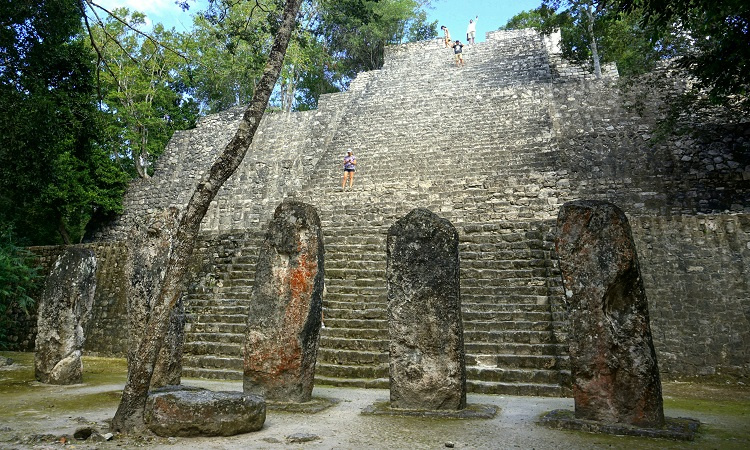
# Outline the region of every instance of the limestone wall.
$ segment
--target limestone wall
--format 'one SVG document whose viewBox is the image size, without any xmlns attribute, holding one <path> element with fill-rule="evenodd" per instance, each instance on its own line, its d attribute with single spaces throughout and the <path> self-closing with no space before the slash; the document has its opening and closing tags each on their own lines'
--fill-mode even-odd
<svg viewBox="0 0 750 450">
<path fill-rule="evenodd" d="M 497 242 L 512 236 L 501 258 L 516 243 L 518 252 L 540 252 L 532 272 L 547 276 L 548 294 L 541 301 L 550 303 L 559 340 L 565 340 L 563 304 L 553 250 L 554 220 L 563 202 L 580 198 L 607 199 L 619 205 L 629 216 L 640 255 L 662 371 L 669 377 L 723 373 L 750 376 L 749 295 L 747 271 L 750 264 L 750 124 L 717 116 L 690 119 L 687 123 L 704 128 L 704 139 L 659 135 L 658 123 L 664 118 L 663 92 L 681 88 L 677 78 L 672 86 L 657 86 L 647 79 L 628 87 L 618 80 L 616 66 L 604 66 L 604 78 L 598 81 L 585 69 L 562 60 L 554 37 L 543 38 L 528 30 L 488 33 L 486 42 L 465 49 L 466 68 L 455 69 L 451 54 L 438 39 L 388 48 L 383 69 L 359 74 L 346 93 L 322 96 L 317 112 L 266 114 L 244 163 L 218 195 L 201 227 L 207 237 L 198 254 L 206 261 L 219 254 L 248 253 L 254 237 L 283 197 L 297 197 L 317 206 L 329 238 L 350 229 L 374 230 L 375 237 L 361 236 L 363 249 L 382 237 L 379 232 L 415 206 L 424 206 L 456 223 L 463 236 L 462 259 L 472 268 L 500 258 Z M 241 112 L 237 109 L 203 118 L 195 129 L 175 134 L 151 179 L 134 182 L 127 193 L 125 215 L 97 234 L 97 242 L 118 241 L 132 218 L 169 206 L 183 207 L 194 185 L 235 131 Z M 119 351 L 112 338 L 117 335 L 118 288 L 112 285 L 112 293 L 103 294 L 96 351 Z M 340 193 L 340 160 L 349 146 L 360 159 L 354 194 Z M 107 256 L 111 284 L 120 276 L 114 244 Z M 485 279 L 467 279 L 463 285 L 479 293 Z M 489 269 L 463 272 L 485 276 Z M 522 263 L 508 260 L 510 268 Z"/>
<path fill-rule="evenodd" d="M 653 335 L 661 370 L 668 379 L 683 376 L 728 375 L 747 377 L 750 370 L 750 261 L 750 216 L 746 214 L 719 214 L 686 216 L 630 218 L 649 302 Z"/>
</svg>

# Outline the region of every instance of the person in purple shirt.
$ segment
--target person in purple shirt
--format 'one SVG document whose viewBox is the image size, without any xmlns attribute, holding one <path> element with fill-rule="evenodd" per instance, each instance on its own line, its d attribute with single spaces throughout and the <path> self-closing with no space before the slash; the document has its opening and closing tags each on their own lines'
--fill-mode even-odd
<svg viewBox="0 0 750 450">
<path fill-rule="evenodd" d="M 344 174 L 342 180 L 342 189 L 343 191 L 346 187 L 347 178 L 349 181 L 349 188 L 351 189 L 353 185 L 354 173 L 355 172 L 357 163 L 356 158 L 353 154 L 352 149 L 347 149 L 347 155 L 344 159 L 343 163 L 344 169 Z"/>
</svg>

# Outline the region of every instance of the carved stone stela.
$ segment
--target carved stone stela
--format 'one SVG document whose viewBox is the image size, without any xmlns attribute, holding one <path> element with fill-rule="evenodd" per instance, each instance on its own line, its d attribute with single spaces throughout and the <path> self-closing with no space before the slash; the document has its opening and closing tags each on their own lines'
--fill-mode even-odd
<svg viewBox="0 0 750 450">
<path fill-rule="evenodd" d="M 450 222 L 425 209 L 415 209 L 394 224 L 389 230 L 387 240 L 388 315 L 390 340 L 390 400 L 392 408 L 438 410 L 445 409 L 459 410 L 466 407 L 466 379 L 459 274 L 458 233 Z"/>
<path fill-rule="evenodd" d="M 559 233 L 556 243 L 567 301 L 571 328 L 569 338 L 576 418 L 628 424 L 646 427 L 658 427 L 664 424 L 663 405 L 660 378 L 649 322 L 648 305 L 629 223 L 624 213 L 616 205 L 601 201 L 577 201 L 567 203 L 561 208 L 557 223 Z"/>
<path fill-rule="evenodd" d="M 267 400 L 286 402 L 308 402 L 312 396 L 316 360 L 320 334 L 324 275 L 324 257 L 321 227 L 317 212 L 312 206 L 292 201 L 285 201 L 276 209 L 260 251 L 245 337 L 244 392 L 263 395 Z"/>
</svg>

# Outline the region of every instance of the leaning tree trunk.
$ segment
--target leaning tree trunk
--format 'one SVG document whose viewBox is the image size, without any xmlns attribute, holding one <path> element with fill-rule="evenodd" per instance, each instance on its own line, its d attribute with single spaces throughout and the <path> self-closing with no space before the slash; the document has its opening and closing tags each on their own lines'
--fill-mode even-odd
<svg viewBox="0 0 750 450">
<path fill-rule="evenodd" d="M 587 17 L 587 29 L 591 43 L 590 48 L 592 53 L 592 57 L 595 77 L 600 80 L 602 76 L 601 70 L 600 59 L 598 53 L 598 48 L 594 31 L 594 16 L 591 4 L 584 7 Z"/>
<path fill-rule="evenodd" d="M 203 179 L 198 184 L 182 216 L 173 243 L 161 289 L 156 300 L 137 351 L 128 368 L 128 377 L 118 409 L 112 421 L 112 430 L 126 432 L 143 428 L 143 413 L 156 360 L 169 324 L 170 314 L 180 295 L 201 222 L 211 202 L 224 182 L 234 173 L 247 152 L 279 75 L 290 38 L 302 0 L 286 0 L 281 25 L 277 33 L 262 77 L 256 88 L 251 102 L 236 133 Z"/>
</svg>

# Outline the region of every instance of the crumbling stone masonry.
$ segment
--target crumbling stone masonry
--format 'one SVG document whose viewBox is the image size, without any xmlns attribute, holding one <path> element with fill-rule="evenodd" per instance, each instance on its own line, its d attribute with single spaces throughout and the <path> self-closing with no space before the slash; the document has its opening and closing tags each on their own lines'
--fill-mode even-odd
<svg viewBox="0 0 750 450">
<path fill-rule="evenodd" d="M 627 217 L 616 205 L 607 202 L 582 200 L 566 203 L 560 210 L 556 244 L 567 302 L 570 325 L 569 345 L 576 418 L 612 423 L 623 423 L 643 427 L 660 428 L 664 423 L 664 417 L 660 377 L 650 329 L 648 306 L 636 250 Z"/>
<path fill-rule="evenodd" d="M 392 408 L 430 410 L 459 410 L 466 407 L 466 380 L 459 272 L 458 233 L 450 222 L 425 209 L 415 209 L 389 228 L 387 243 L 388 314 L 390 343 L 390 403 Z"/>
<path fill-rule="evenodd" d="M 306 402 L 311 400 L 314 381 L 315 366 L 320 335 L 324 273 L 324 254 L 321 225 L 316 211 L 312 206 L 293 201 L 285 201 L 278 206 L 261 247 L 258 261 L 252 298 L 250 303 L 245 339 L 244 379 L 243 384 L 245 393 L 258 394 L 271 401 L 288 402 Z"/>
<path fill-rule="evenodd" d="M 528 30 L 488 32 L 486 41 L 466 49 L 467 67 L 456 71 L 451 55 L 437 39 L 387 47 L 383 69 L 359 73 L 346 92 L 322 95 L 316 111 L 266 114 L 243 163 L 218 194 L 204 221 L 185 295 L 187 318 L 183 364 L 184 376 L 242 379 L 244 326 L 262 233 L 277 204 L 288 197 L 316 206 L 324 228 L 326 276 L 325 321 L 316 370 L 317 383 L 387 388 L 389 383 L 386 266 L 386 237 L 389 227 L 416 207 L 424 207 L 451 221 L 458 230 L 468 391 L 518 395 L 569 395 L 570 373 L 567 357 L 567 325 L 562 285 L 554 243 L 559 206 L 581 197 L 614 202 L 628 215 L 649 299 L 651 325 L 662 377 L 705 376 L 750 377 L 750 121 L 738 117 L 704 116 L 678 125 L 699 134 L 655 136 L 665 108 L 663 97 L 684 82 L 676 72 L 654 84 L 654 74 L 623 86 L 613 66 L 606 67 L 600 81 L 585 69 L 564 60 L 555 41 Z M 175 133 L 156 165 L 152 179 L 134 181 L 126 193 L 124 215 L 92 235 L 99 266 L 93 318 L 87 327 L 87 353 L 122 356 L 126 353 L 124 277 L 125 240 L 133 220 L 172 207 L 183 208 L 192 189 L 237 128 L 242 113 L 240 108 L 201 118 L 195 129 Z M 350 146 L 360 160 L 354 192 L 340 192 L 341 158 Z M 48 268 L 61 250 L 50 247 L 33 249 Z M 33 348 L 33 338 L 21 334 L 14 337 L 18 350 Z"/>
<path fill-rule="evenodd" d="M 65 385 L 81 383 L 83 370 L 82 356 L 84 343 L 86 338 L 83 329 L 90 316 L 96 288 L 96 280 L 95 276 L 97 263 L 96 257 L 91 250 L 71 247 L 59 257 L 46 281 L 46 285 L 38 309 L 37 317 L 39 331 L 36 338 L 35 355 L 35 378 L 44 383 Z"/>
</svg>

